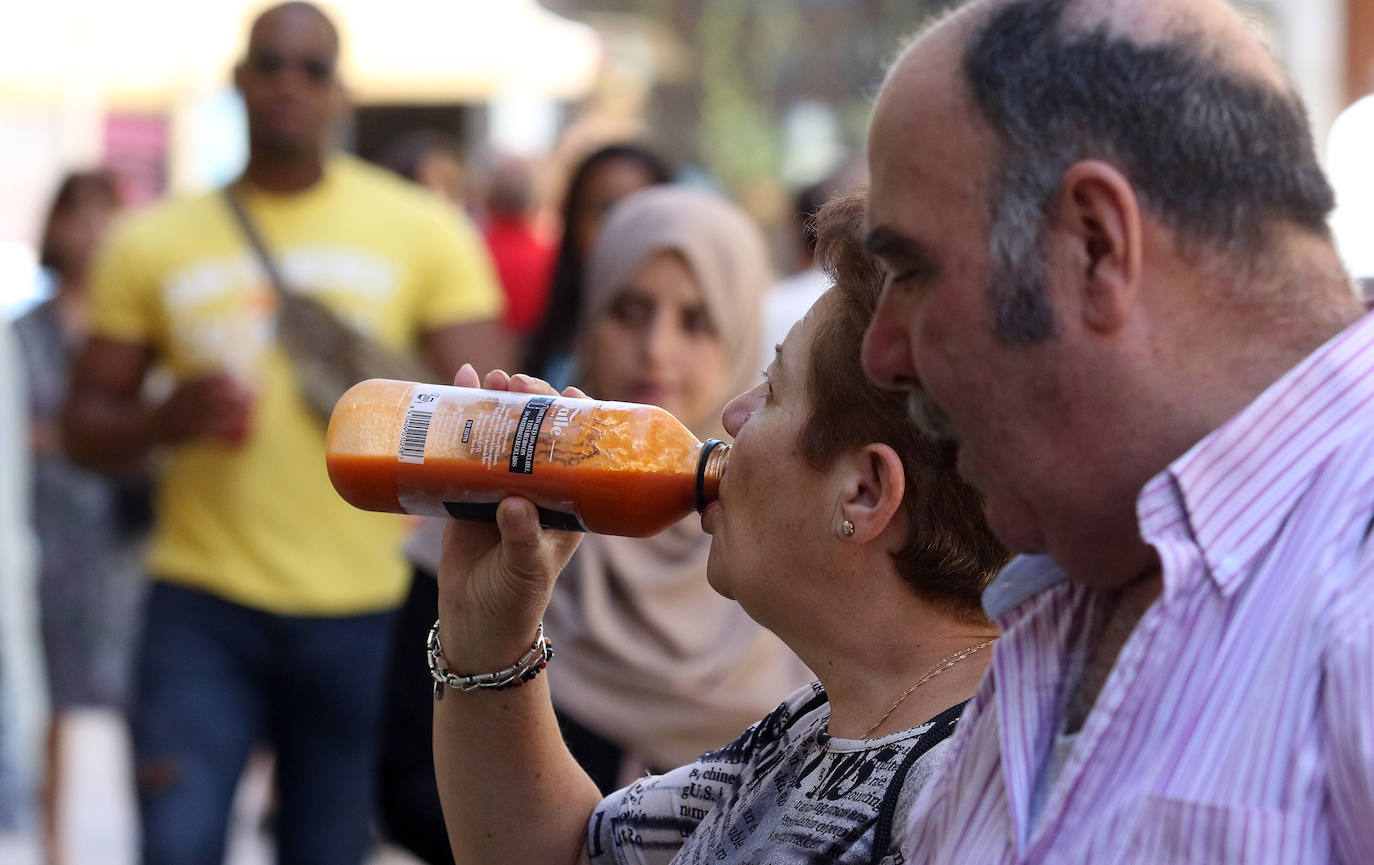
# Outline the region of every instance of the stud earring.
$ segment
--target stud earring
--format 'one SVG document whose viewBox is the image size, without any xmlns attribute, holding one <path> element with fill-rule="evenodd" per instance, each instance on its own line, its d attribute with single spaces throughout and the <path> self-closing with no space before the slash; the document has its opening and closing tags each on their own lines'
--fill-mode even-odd
<svg viewBox="0 0 1374 865">
<path fill-rule="evenodd" d="M 845 537 L 852 537 L 855 532 L 855 526 L 850 520 L 846 519 L 842 522 L 840 529 L 841 534 Z"/>
</svg>

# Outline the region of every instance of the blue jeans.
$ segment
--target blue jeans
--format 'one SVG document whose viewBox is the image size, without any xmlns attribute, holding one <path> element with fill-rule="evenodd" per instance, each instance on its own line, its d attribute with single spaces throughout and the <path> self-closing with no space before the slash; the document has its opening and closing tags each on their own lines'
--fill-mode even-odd
<svg viewBox="0 0 1374 865">
<path fill-rule="evenodd" d="M 278 861 L 286 865 L 358 865 L 368 853 L 383 675 L 388 660 L 392 613 L 339 617 L 287 617 L 237 605 L 204 593 L 157 581 L 150 592 L 136 672 L 132 733 L 145 865 L 222 865 L 232 798 L 252 747 L 262 743 L 274 747 L 276 757 Z"/>
</svg>

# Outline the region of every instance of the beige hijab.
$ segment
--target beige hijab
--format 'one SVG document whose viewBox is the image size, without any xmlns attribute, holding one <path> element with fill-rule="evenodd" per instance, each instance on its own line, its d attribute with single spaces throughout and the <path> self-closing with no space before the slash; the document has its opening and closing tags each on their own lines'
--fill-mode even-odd
<svg viewBox="0 0 1374 865">
<path fill-rule="evenodd" d="M 710 542 L 695 514 L 651 539 L 588 535 L 559 580 L 545 618 L 546 630 L 561 650 L 548 678 L 556 707 L 660 769 L 679 765 L 729 741 L 774 708 L 785 695 L 813 677 L 778 638 L 751 620 L 738 604 L 714 593 L 705 577 Z M 765 244 L 759 229 L 742 210 L 718 195 L 680 186 L 659 186 L 640 191 L 616 205 L 589 259 L 581 323 L 597 322 L 643 262 L 664 249 L 681 253 L 697 280 L 729 361 L 720 404 L 705 418 L 682 418 L 699 436 L 722 436 L 719 415 L 725 401 L 754 384 L 758 376 L 761 299 L 772 279 Z M 593 376 L 582 377 L 594 389 Z"/>
<path fill-rule="evenodd" d="M 727 374 L 721 385 L 722 401 L 702 418 L 679 418 L 701 436 L 721 436 L 720 412 L 728 398 L 755 385 L 760 375 L 756 359 L 760 353 L 762 300 L 773 279 L 764 237 L 746 212 L 717 194 L 684 186 L 662 185 L 641 190 L 619 203 L 612 211 L 588 261 L 579 324 L 579 349 L 592 323 L 600 320 L 645 262 L 658 252 L 675 251 L 686 260 L 700 287 L 706 305 L 727 357 Z M 579 352 L 580 380 L 587 388 L 595 388 L 594 371 L 585 366 L 585 355 Z"/>
</svg>

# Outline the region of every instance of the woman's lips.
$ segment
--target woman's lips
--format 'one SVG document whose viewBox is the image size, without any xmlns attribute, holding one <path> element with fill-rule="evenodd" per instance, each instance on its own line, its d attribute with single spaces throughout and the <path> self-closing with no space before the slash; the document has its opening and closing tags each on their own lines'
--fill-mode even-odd
<svg viewBox="0 0 1374 865">
<path fill-rule="evenodd" d="M 708 519 L 714 512 L 718 510 L 720 506 L 719 500 L 710 502 L 701 514 L 701 524 L 704 532 L 711 534 L 711 529 L 708 525 Z"/>
<path fill-rule="evenodd" d="M 654 382 L 638 382 L 632 388 L 632 401 L 637 402 L 655 404 L 662 404 L 672 394 L 672 389 L 666 385 Z"/>
</svg>

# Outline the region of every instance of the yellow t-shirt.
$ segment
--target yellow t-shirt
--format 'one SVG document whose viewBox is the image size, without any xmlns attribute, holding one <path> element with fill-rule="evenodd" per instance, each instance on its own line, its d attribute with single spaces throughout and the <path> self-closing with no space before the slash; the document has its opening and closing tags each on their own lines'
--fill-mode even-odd
<svg viewBox="0 0 1374 865">
<path fill-rule="evenodd" d="M 341 500 L 328 481 L 324 458 L 324 427 L 298 396 L 289 362 L 273 342 L 273 291 L 218 191 L 166 204 L 122 224 L 99 258 L 92 283 L 93 332 L 108 338 L 151 346 L 178 381 L 221 369 L 243 376 L 256 390 L 251 433 L 241 447 L 200 440 L 173 447 L 162 469 L 149 568 L 154 575 L 260 609 L 291 615 L 342 615 L 380 610 L 395 604 L 403 592 L 407 570 L 399 549 L 404 529 L 402 518 L 358 511 Z M 436 198 L 354 158 L 340 155 L 329 160 L 324 179 L 307 191 L 285 197 L 248 189 L 242 198 L 287 282 L 295 290 L 314 295 L 375 339 L 394 348 L 414 348 L 420 333 L 450 324 L 500 316 L 502 299 L 486 250 L 473 227 Z"/>
</svg>

